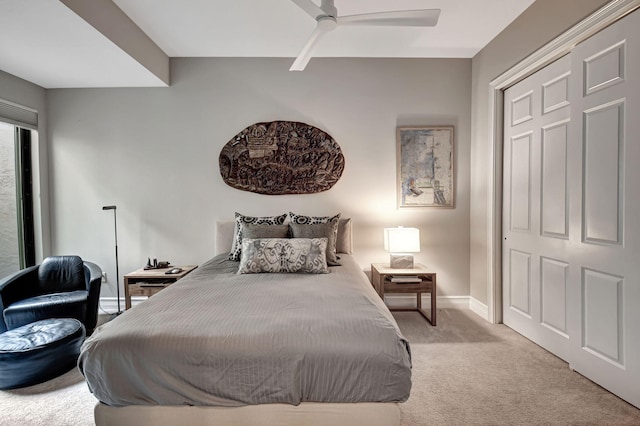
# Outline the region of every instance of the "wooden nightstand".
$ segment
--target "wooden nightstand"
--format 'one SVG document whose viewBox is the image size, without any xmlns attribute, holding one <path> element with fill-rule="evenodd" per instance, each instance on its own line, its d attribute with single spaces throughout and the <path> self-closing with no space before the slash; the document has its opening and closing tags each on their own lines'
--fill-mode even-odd
<svg viewBox="0 0 640 426">
<path fill-rule="evenodd" d="M 375 263 L 371 265 L 373 287 L 384 301 L 384 293 L 416 293 L 417 300 L 417 304 L 416 308 L 394 308 L 389 310 L 396 311 L 418 311 L 432 326 L 436 326 L 436 273 L 430 270 L 422 264 L 415 264 L 413 269 L 391 269 L 388 264 Z M 430 293 L 431 299 L 431 313 L 430 318 L 422 308 L 422 302 L 421 297 L 422 293 Z M 401 277 L 416 276 L 422 281 L 414 283 L 398 283 L 390 281 L 392 277 Z"/>
<path fill-rule="evenodd" d="M 187 265 L 185 266 L 172 266 L 168 268 L 146 270 L 142 268 L 125 275 L 124 276 L 125 305 L 127 309 L 131 308 L 131 296 L 146 296 L 150 297 L 183 277 L 198 267 L 195 265 Z M 168 270 L 181 267 L 182 271 L 176 274 L 165 274 Z"/>
</svg>

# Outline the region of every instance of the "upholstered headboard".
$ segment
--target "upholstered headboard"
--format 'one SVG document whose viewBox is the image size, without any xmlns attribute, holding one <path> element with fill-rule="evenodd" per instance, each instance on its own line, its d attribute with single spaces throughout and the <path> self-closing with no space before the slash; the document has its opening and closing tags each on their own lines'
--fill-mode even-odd
<svg viewBox="0 0 640 426">
<path fill-rule="evenodd" d="M 233 241 L 233 234 L 235 222 L 234 220 L 221 220 L 216 222 L 215 251 L 216 256 L 217 255 L 225 252 L 230 253 Z M 353 241 L 352 232 L 352 220 L 349 218 L 344 218 L 339 220 L 338 229 L 338 236 L 336 243 L 337 252 L 340 253 L 352 254 Z"/>
<path fill-rule="evenodd" d="M 231 250 L 233 239 L 233 233 L 235 222 L 234 220 L 224 220 L 216 222 L 215 253 L 217 255 L 225 252 L 229 253 Z"/>
</svg>

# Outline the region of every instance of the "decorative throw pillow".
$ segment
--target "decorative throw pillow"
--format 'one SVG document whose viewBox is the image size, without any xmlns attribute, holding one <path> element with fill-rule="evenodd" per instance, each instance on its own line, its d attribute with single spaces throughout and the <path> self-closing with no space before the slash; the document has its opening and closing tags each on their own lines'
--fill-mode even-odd
<svg viewBox="0 0 640 426">
<path fill-rule="evenodd" d="M 256 239 L 242 238 L 241 258 L 238 273 L 242 274 L 267 272 L 272 273 L 284 272 L 289 273 L 328 273 L 326 257 L 327 238 L 320 238 L 304 239 L 300 238 L 286 239 L 275 238 L 271 239 Z"/>
<path fill-rule="evenodd" d="M 235 216 L 234 237 L 231 251 L 229 255 L 229 260 L 239 261 L 242 245 L 242 229 L 241 224 L 254 224 L 277 225 L 282 225 L 286 218 L 286 214 L 275 216 L 259 217 L 245 216 L 235 211 Z"/>
<path fill-rule="evenodd" d="M 327 247 L 326 251 L 327 263 L 330 266 L 334 266 L 341 265 L 337 257 L 336 248 L 336 239 L 337 233 L 338 221 L 337 219 L 327 223 L 304 224 L 290 223 L 291 233 L 293 238 L 327 238 Z"/>
<path fill-rule="evenodd" d="M 317 224 L 330 222 L 330 221 L 339 219 L 341 214 L 339 213 L 334 216 L 311 216 L 299 215 L 289 211 L 289 215 L 292 223 L 303 224 Z"/>
<path fill-rule="evenodd" d="M 338 229 L 336 243 L 336 252 L 338 253 L 353 254 L 352 225 L 352 218 L 341 218 L 338 223 Z"/>
<path fill-rule="evenodd" d="M 329 265 L 341 265 L 337 258 L 336 244 L 338 231 L 338 224 L 340 216 L 340 213 L 333 216 L 311 216 L 299 215 L 289 211 L 289 215 L 291 220 L 292 234 L 294 238 L 299 237 L 327 237 L 328 239 L 327 255 Z M 297 227 L 297 233 L 296 235 L 295 225 L 319 225 L 321 224 L 335 224 L 335 228 L 332 228 L 334 235 L 330 239 L 328 235 L 319 235 L 323 233 L 319 228 L 313 229 L 311 228 L 302 234 L 302 228 Z"/>
<path fill-rule="evenodd" d="M 243 241 L 246 238 L 253 239 L 276 238 L 290 238 L 290 230 L 289 225 L 286 224 L 280 225 L 254 224 L 246 223 L 241 223 L 241 236 Z"/>
</svg>

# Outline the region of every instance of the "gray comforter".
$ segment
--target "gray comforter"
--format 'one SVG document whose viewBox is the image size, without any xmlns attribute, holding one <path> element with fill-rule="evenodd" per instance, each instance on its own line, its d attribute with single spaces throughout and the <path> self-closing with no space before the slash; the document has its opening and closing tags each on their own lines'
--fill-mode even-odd
<svg viewBox="0 0 640 426">
<path fill-rule="evenodd" d="M 302 402 L 402 402 L 408 398 L 411 386 L 411 363 L 408 343 L 401 334 L 395 321 L 350 255 L 341 255 L 343 266 L 331 267 L 329 274 L 236 274 L 238 263 L 227 261 L 223 254 L 207 262 L 183 279 L 100 327 L 84 342 L 78 363 L 91 391 L 103 403 L 114 406 L 139 405 L 199 405 L 232 406 L 274 403 L 298 404 Z"/>
</svg>

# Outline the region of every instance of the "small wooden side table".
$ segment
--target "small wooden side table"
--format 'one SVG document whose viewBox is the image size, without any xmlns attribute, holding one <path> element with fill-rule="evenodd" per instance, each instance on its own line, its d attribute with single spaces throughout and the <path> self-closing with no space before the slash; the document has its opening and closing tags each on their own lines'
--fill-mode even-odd
<svg viewBox="0 0 640 426">
<path fill-rule="evenodd" d="M 413 269 L 391 269 L 388 264 L 375 263 L 371 265 L 372 281 L 374 288 L 384 301 L 384 293 L 416 293 L 416 308 L 389 308 L 393 311 L 418 311 L 432 326 L 436 326 L 436 273 L 425 266 L 421 264 L 415 264 Z M 430 318 L 422 308 L 422 293 L 430 293 L 431 299 L 431 313 Z M 402 277 L 416 276 L 422 281 L 414 283 L 399 283 L 391 281 L 392 277 Z"/>
<path fill-rule="evenodd" d="M 197 265 L 187 265 L 185 266 L 173 266 L 166 268 L 151 269 L 147 270 L 142 268 L 124 275 L 125 307 L 131 309 L 131 296 L 146 296 L 150 297 L 182 278 L 192 271 L 197 268 Z M 166 274 L 166 272 L 174 268 L 182 268 L 181 272 L 174 274 Z"/>
</svg>

